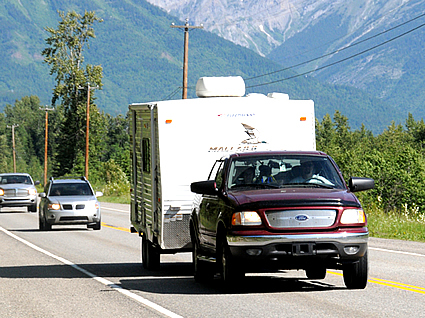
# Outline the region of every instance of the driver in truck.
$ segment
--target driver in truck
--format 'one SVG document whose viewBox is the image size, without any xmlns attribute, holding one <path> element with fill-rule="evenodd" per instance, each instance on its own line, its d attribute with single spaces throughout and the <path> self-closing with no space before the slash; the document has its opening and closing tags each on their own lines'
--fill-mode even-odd
<svg viewBox="0 0 425 318">
<path fill-rule="evenodd" d="M 311 161 L 302 161 L 300 166 L 301 168 L 301 175 L 298 176 L 291 180 L 291 183 L 321 183 L 325 184 L 332 185 L 332 183 L 324 177 L 314 173 L 316 168 L 314 163 Z"/>
</svg>

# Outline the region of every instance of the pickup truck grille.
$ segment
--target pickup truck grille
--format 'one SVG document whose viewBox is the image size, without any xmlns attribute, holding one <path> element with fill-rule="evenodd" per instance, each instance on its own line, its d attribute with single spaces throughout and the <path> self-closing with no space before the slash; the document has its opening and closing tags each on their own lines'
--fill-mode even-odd
<svg viewBox="0 0 425 318">
<path fill-rule="evenodd" d="M 274 228 L 312 228 L 329 227 L 333 225 L 335 221 L 337 214 L 337 210 L 318 209 L 312 210 L 280 210 L 266 211 L 265 215 L 270 226 Z"/>
<path fill-rule="evenodd" d="M 5 192 L 4 195 L 6 197 L 24 197 L 28 196 L 28 190 L 26 189 L 5 189 L 4 192 Z"/>
</svg>

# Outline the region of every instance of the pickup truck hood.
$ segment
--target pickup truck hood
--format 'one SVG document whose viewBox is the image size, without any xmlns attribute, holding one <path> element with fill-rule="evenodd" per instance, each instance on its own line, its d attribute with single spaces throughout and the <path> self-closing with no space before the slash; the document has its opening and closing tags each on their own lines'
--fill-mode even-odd
<svg viewBox="0 0 425 318">
<path fill-rule="evenodd" d="M 235 205 L 243 206 L 243 208 L 268 208 L 282 206 L 340 206 L 361 207 L 360 203 L 354 194 L 347 190 L 337 189 L 307 188 L 281 188 L 279 189 L 268 189 L 241 191 L 233 191 L 229 192 L 228 197 Z"/>
</svg>

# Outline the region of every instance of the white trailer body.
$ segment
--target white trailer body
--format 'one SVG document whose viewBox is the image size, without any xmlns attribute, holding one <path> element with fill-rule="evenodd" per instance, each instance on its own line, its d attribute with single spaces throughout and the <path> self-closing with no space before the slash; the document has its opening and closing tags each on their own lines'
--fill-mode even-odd
<svg viewBox="0 0 425 318">
<path fill-rule="evenodd" d="M 142 255 L 144 263 L 156 257 L 159 266 L 159 254 L 191 251 L 191 240 L 189 230 L 189 222 L 192 204 L 195 194 L 190 191 L 190 183 L 207 178 L 212 163 L 227 153 L 250 151 L 285 150 L 315 150 L 315 126 L 314 103 L 310 100 L 290 100 L 287 94 L 273 93 L 267 96 L 260 94 L 252 94 L 242 97 L 212 97 L 129 104 L 131 119 L 132 194 L 131 203 L 131 216 L 132 230 L 142 236 L 145 243 Z M 203 96 L 217 96 L 208 87 L 208 78 L 201 78 L 196 86 Z M 226 85 L 225 94 L 229 96 L 229 86 L 232 79 L 223 78 L 220 82 Z M 155 256 L 144 254 L 152 252 Z"/>
</svg>

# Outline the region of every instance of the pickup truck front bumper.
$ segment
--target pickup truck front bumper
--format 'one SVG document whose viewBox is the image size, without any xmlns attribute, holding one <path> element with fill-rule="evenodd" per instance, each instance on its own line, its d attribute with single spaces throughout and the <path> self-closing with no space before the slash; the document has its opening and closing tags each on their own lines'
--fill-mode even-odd
<svg viewBox="0 0 425 318">
<path fill-rule="evenodd" d="M 234 258 L 240 261 L 265 261 L 289 263 L 303 263 L 309 258 L 313 259 L 332 260 L 344 263 L 344 261 L 356 261 L 366 253 L 368 242 L 368 232 L 367 228 L 363 228 L 360 232 L 357 228 L 357 232 L 345 231 L 328 233 L 306 234 L 255 235 L 235 235 L 231 233 L 227 235 L 227 243 Z"/>
</svg>

